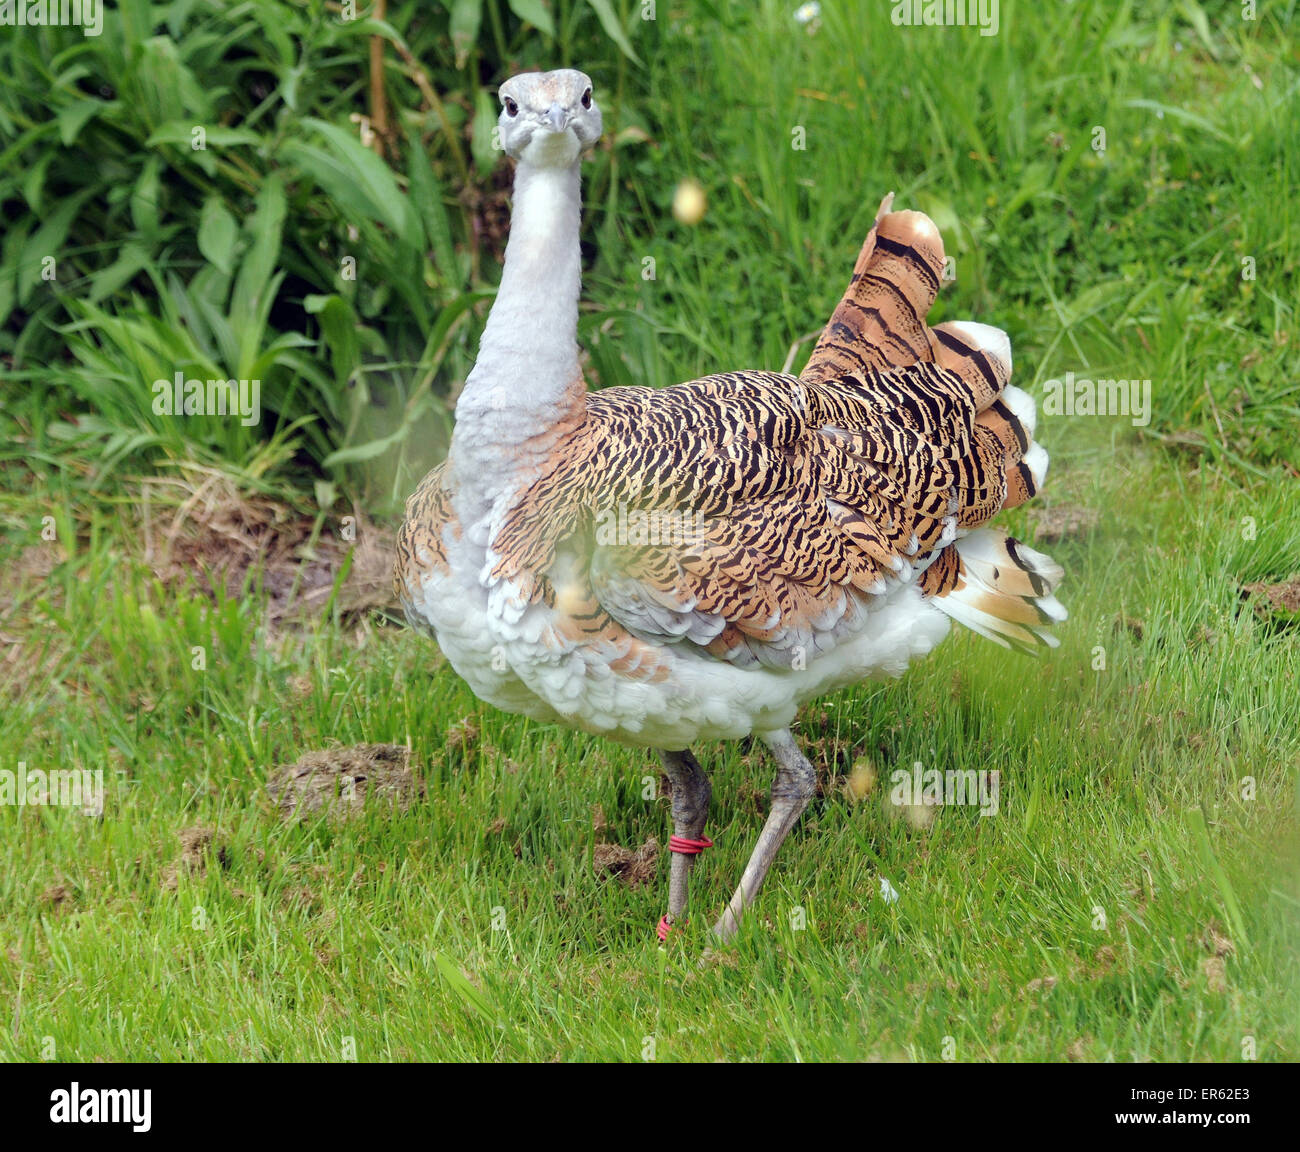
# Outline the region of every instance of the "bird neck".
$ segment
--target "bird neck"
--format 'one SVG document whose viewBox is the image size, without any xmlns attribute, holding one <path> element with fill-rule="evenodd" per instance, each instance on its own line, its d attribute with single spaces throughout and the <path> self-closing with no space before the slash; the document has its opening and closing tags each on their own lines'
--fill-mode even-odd
<svg viewBox="0 0 1300 1152">
<path fill-rule="evenodd" d="M 580 279 L 580 186 L 579 161 L 566 168 L 541 168 L 521 163 L 516 170 L 511 227 L 502 279 L 481 340 L 478 358 L 457 403 L 451 456 L 461 482 L 481 489 L 527 470 L 554 445 L 558 429 L 573 423 L 585 392 L 578 365 L 577 326 Z"/>
</svg>

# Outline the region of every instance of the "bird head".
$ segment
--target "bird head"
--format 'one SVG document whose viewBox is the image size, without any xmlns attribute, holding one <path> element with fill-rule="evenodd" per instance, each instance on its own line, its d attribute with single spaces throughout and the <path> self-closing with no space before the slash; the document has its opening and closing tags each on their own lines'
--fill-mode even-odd
<svg viewBox="0 0 1300 1152">
<path fill-rule="evenodd" d="M 499 89 L 502 110 L 499 119 L 502 146 L 511 157 L 538 167 L 567 167 L 577 159 L 583 149 L 594 144 L 602 134 L 602 117 L 593 95 L 592 81 L 583 73 L 569 68 L 545 72 L 523 73 L 510 78 Z"/>
</svg>

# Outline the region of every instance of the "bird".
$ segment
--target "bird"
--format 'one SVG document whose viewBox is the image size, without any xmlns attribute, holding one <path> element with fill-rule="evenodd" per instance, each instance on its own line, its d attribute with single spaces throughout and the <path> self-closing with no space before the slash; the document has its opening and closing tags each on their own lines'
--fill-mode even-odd
<svg viewBox="0 0 1300 1152">
<path fill-rule="evenodd" d="M 780 848 L 815 793 L 816 771 L 790 732 L 802 703 L 865 679 L 895 677 L 936 647 L 954 621 L 1006 647 L 1032 653 L 1059 643 L 1050 629 L 1068 616 L 1055 594 L 1064 570 L 1047 556 L 987 524 L 999 510 L 1020 505 L 1040 490 L 1048 467 L 1031 396 L 1013 385 L 1010 341 L 1002 329 L 975 322 L 926 323 L 946 267 L 942 237 L 929 216 L 881 202 L 843 295 L 799 375 L 763 370 L 726 371 L 668 387 L 587 387 L 578 350 L 582 157 L 602 138 L 602 116 L 589 76 L 575 68 L 517 74 L 499 86 L 501 145 L 515 163 L 511 224 L 500 284 L 456 406 L 449 451 L 410 495 L 396 546 L 395 589 L 409 626 L 434 638 L 454 671 L 490 706 L 656 751 L 672 792 L 668 909 L 656 927 L 661 941 L 687 918 L 690 873 L 704 848 L 712 785 L 690 746 L 757 737 L 776 760 L 769 814 L 729 903 L 710 929 L 720 941 L 734 936 Z"/>
</svg>

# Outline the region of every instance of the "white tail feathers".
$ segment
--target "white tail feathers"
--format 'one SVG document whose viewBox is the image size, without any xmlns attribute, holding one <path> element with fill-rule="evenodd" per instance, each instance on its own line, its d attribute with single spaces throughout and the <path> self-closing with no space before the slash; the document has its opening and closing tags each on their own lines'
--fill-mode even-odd
<svg viewBox="0 0 1300 1152">
<path fill-rule="evenodd" d="M 1064 570 L 1047 556 L 994 530 L 980 529 L 956 541 L 959 566 L 956 586 L 934 598 L 933 603 L 953 619 L 1002 646 L 1033 652 L 1040 644 L 1055 648 L 1060 641 L 1048 630 L 1052 624 L 1065 620 L 1068 614 L 1054 594 Z"/>
<path fill-rule="evenodd" d="M 1032 439 L 1037 424 L 1037 410 L 1035 401 L 1027 392 L 1012 384 L 1004 386 L 1001 396 L 1002 401 L 1022 425 L 1028 437 Z"/>
<path fill-rule="evenodd" d="M 1036 441 L 1031 443 L 1023 458 L 1023 462 L 1030 471 L 1032 478 L 1035 492 L 1041 489 L 1046 478 L 1049 462 L 1049 456 L 1045 449 Z"/>
<path fill-rule="evenodd" d="M 1010 340 L 1005 331 L 994 326 L 972 321 L 950 321 L 942 326 L 945 330 L 959 334 L 974 347 L 1001 361 L 1005 365 L 1006 375 L 1010 376 L 1013 367 Z"/>
</svg>

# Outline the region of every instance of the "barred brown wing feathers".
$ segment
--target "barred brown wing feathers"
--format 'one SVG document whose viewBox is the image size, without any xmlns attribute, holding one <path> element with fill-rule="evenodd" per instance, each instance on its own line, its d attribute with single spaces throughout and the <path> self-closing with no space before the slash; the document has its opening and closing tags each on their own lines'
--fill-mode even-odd
<svg viewBox="0 0 1300 1152">
<path fill-rule="evenodd" d="M 940 287 L 944 264 L 943 240 L 932 222 L 920 212 L 890 212 L 892 193 L 883 199 L 874 223 L 859 254 L 848 289 L 835 310 L 801 377 L 809 381 L 822 381 L 871 369 L 883 369 L 930 359 L 932 342 L 925 320 Z"/>
<path fill-rule="evenodd" d="M 611 389 L 593 396 L 584 432 L 590 447 L 565 446 L 563 454 L 567 462 L 534 486 L 549 499 L 521 501 L 497 536 L 498 568 L 504 577 L 521 556 L 536 556 L 542 539 L 550 549 L 589 530 L 601 516 L 610 517 L 623 499 L 645 507 L 673 507 L 696 519 L 690 539 L 646 546 L 615 542 L 594 547 L 590 578 L 601 605 L 632 630 L 670 640 L 697 639 L 709 652 L 737 657 L 740 646 L 759 647 L 761 659 L 790 662 L 778 652 L 814 644 L 816 632 L 833 631 L 858 612 L 842 588 L 882 590 L 882 574 L 896 572 L 913 518 L 888 513 L 902 539 L 893 541 L 866 516 L 841 511 L 830 495 L 864 504 L 885 518 L 893 483 L 881 473 L 869 476 L 847 451 L 814 433 L 803 410 L 817 404 L 794 378 L 755 373 L 701 380 L 660 394 L 669 413 L 685 399 L 695 401 L 689 437 L 667 443 L 654 434 L 666 421 L 650 402 L 637 429 L 621 418 L 628 404 L 645 402 Z M 554 519 L 555 492 L 570 489 L 567 517 Z M 588 481 L 581 493 L 568 481 L 580 474 Z"/>
<path fill-rule="evenodd" d="M 549 595 L 547 573 L 561 548 L 589 550 L 585 590 L 612 620 L 653 641 L 694 643 L 722 658 L 782 663 L 797 646 L 823 648 L 857 623 L 864 597 L 882 592 L 912 564 L 923 571 L 922 591 L 937 598 L 974 587 L 952 540 L 1035 490 L 1032 432 L 1032 402 L 1006 385 L 1012 368 L 1005 334 L 982 325 L 954 323 L 928 328 L 924 319 L 940 286 L 944 257 L 938 230 L 920 213 L 889 213 L 887 199 L 857 262 L 852 282 L 800 379 L 767 372 L 722 373 L 665 390 L 612 388 L 586 396 L 586 418 L 561 440 L 536 481 L 518 498 L 494 537 L 492 581 L 509 580 L 523 598 Z M 693 526 L 689 539 L 601 542 L 598 530 L 629 510 L 679 514 Z M 1027 611 L 1012 605 L 1008 625 L 1028 625 Z"/>
<path fill-rule="evenodd" d="M 445 572 L 447 568 L 445 533 L 449 527 L 454 540 L 460 537 L 460 527 L 456 520 L 443 482 L 446 470 L 445 460 L 427 474 L 406 502 L 405 517 L 396 542 L 396 561 L 394 571 L 394 586 L 399 602 L 405 603 L 408 598 L 406 591 L 408 582 L 419 578 L 422 572 L 433 570 Z"/>
</svg>

